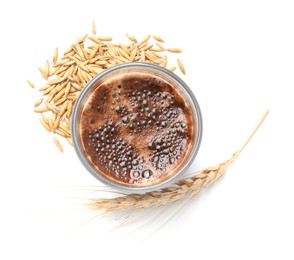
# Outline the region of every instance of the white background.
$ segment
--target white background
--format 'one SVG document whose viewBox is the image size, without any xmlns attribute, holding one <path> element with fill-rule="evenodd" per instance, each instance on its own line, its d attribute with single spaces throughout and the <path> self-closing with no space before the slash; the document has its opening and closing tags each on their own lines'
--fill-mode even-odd
<svg viewBox="0 0 294 260">
<path fill-rule="evenodd" d="M 294 259 L 293 245 L 294 241 L 294 175 L 293 166 L 294 126 L 293 122 L 294 48 L 294 10 L 293 1 L 250 0 L 244 1 L 183 1 L 99 1 L 11 1 L 0 2 L 1 49 L 0 63 L 1 69 L 1 106 L 0 231 L 0 259 L 234 259 Z M 75 188 L 101 185 L 81 165 L 71 147 L 64 142 L 65 153 L 61 154 L 56 148 L 49 133 L 45 132 L 33 111 L 33 104 L 40 94 L 27 85 L 26 80 L 30 79 L 39 87 L 45 83 L 38 70 L 52 54 L 56 46 L 63 52 L 78 36 L 91 32 L 92 19 L 96 21 L 98 34 L 112 36 L 115 41 L 125 41 L 125 33 L 129 32 L 139 39 L 150 33 L 161 35 L 166 41 L 166 46 L 182 48 L 183 52 L 180 56 L 188 73 L 183 78 L 193 90 L 201 106 L 204 122 L 204 132 L 202 145 L 196 160 L 190 169 L 190 173 L 211 165 L 217 164 L 231 155 L 245 139 L 266 108 L 270 108 L 270 114 L 262 127 L 240 157 L 229 169 L 226 175 L 202 194 L 163 226 L 173 212 L 168 211 L 157 220 L 143 214 L 124 228 L 109 232 L 122 221 L 110 215 L 87 223 L 92 214 L 85 210 L 72 211 L 83 206 L 77 204 L 75 198 L 80 198 L 88 192 Z M 143 227 L 129 234 L 144 223 Z M 87 196 L 101 196 L 94 193 Z"/>
</svg>

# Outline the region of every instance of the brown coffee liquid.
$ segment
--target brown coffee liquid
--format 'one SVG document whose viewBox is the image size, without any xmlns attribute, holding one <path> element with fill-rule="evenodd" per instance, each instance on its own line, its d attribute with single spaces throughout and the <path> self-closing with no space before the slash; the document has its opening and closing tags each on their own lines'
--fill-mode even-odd
<svg viewBox="0 0 294 260">
<path fill-rule="evenodd" d="M 88 159 L 95 168 L 107 178 L 117 182 L 134 186 L 141 186 L 153 184 L 173 174 L 184 162 L 186 154 L 190 151 L 193 135 L 192 116 L 183 98 L 177 90 L 164 80 L 147 74 L 131 73 L 107 81 L 98 86 L 89 98 L 81 114 L 81 128 L 83 148 Z"/>
</svg>

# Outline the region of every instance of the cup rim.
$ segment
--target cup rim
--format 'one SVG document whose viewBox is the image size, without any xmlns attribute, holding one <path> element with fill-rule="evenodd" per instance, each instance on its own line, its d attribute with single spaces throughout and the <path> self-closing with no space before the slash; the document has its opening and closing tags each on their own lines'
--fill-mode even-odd
<svg viewBox="0 0 294 260">
<path fill-rule="evenodd" d="M 73 110 L 71 124 L 71 132 L 73 144 L 76 153 L 79 159 L 87 170 L 97 179 L 108 186 L 127 193 L 143 193 L 152 191 L 160 189 L 165 187 L 173 182 L 183 174 L 191 165 L 195 158 L 197 154 L 202 140 L 203 124 L 201 111 L 197 100 L 194 94 L 188 85 L 178 76 L 174 73 L 165 68 L 154 64 L 141 62 L 129 62 L 113 66 L 101 72 L 88 82 L 81 92 L 76 101 Z M 197 117 L 197 122 L 196 141 L 190 152 L 189 156 L 183 166 L 180 170 L 175 172 L 172 176 L 160 182 L 153 185 L 140 187 L 136 186 L 134 187 L 121 184 L 110 180 L 105 177 L 96 169 L 91 165 L 85 157 L 76 132 L 77 117 L 79 110 L 80 105 L 90 89 L 94 86 L 97 81 L 102 78 L 106 75 L 117 70 L 124 68 L 129 68 L 132 67 L 138 67 L 149 68 L 160 71 L 166 74 L 172 78 L 180 84 L 184 89 L 188 95 L 191 99 L 196 111 Z"/>
</svg>

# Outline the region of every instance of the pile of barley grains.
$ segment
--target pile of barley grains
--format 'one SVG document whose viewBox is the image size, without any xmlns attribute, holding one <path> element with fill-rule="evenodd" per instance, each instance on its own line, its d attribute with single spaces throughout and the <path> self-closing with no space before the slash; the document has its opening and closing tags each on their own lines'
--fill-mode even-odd
<svg viewBox="0 0 294 260">
<path fill-rule="evenodd" d="M 45 85 L 39 88 L 43 96 L 36 101 L 34 105 L 34 112 L 41 114 L 40 121 L 44 128 L 49 132 L 54 134 L 53 141 L 62 153 L 63 148 L 56 135 L 63 137 L 72 145 L 70 126 L 71 117 L 73 106 L 81 91 L 84 87 L 91 79 L 104 70 L 115 65 L 127 62 L 145 62 L 159 65 L 172 71 L 176 70 L 177 67 L 168 67 L 168 53 L 181 53 L 183 50 L 176 48 L 165 48 L 163 45 L 164 39 L 156 35 L 147 35 L 139 42 L 135 37 L 127 33 L 128 43 L 124 44 L 120 43 L 113 43 L 111 37 L 107 36 L 96 36 L 96 26 L 93 20 L 92 27 L 92 35 L 86 35 L 77 38 L 76 42 L 71 45 L 58 60 L 59 53 L 58 48 L 55 49 L 51 63 L 47 60 L 44 67 L 40 67 L 39 70 L 46 81 Z M 185 69 L 180 59 L 176 61 L 181 72 L 185 75 Z M 35 88 L 34 84 L 28 79 L 30 87 Z"/>
</svg>

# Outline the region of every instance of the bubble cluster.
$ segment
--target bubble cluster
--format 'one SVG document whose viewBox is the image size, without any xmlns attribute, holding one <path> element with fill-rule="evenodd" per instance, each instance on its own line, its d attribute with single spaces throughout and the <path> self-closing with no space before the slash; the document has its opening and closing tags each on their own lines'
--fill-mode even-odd
<svg viewBox="0 0 294 260">
<path fill-rule="evenodd" d="M 186 127 L 184 123 L 177 122 L 171 126 L 172 129 L 166 132 L 167 133 L 160 137 L 155 137 L 148 145 L 150 152 L 150 156 L 149 160 L 154 168 L 163 172 L 168 168 L 169 168 L 183 157 L 184 153 L 184 148 L 186 145 Z"/>
<path fill-rule="evenodd" d="M 143 178 L 149 179 L 153 174 L 151 170 L 146 168 L 146 166 L 142 156 L 137 151 L 134 146 L 128 144 L 122 137 L 118 137 L 117 132 L 117 127 L 115 126 L 113 121 L 108 121 L 108 122 L 97 128 L 90 130 L 87 137 L 88 141 L 88 146 L 92 151 L 92 160 L 100 165 L 102 165 L 105 170 L 114 174 L 116 178 L 119 178 L 126 181 L 127 179 L 131 183 L 137 182 L 141 182 Z"/>
<path fill-rule="evenodd" d="M 132 113 L 128 112 L 128 111 L 124 113 L 124 107 L 119 105 L 115 109 L 118 113 L 122 114 L 121 122 L 128 125 L 129 129 L 135 133 L 139 132 L 139 133 L 155 125 L 157 130 L 168 127 L 170 119 L 176 118 L 178 114 L 177 110 L 172 106 L 174 97 L 171 93 L 163 91 L 163 93 L 157 89 L 152 90 L 145 88 L 140 91 L 131 89 L 132 91 L 121 92 L 124 97 L 128 100 L 132 111 Z"/>
<path fill-rule="evenodd" d="M 128 169 L 132 169 L 130 162 L 138 156 L 134 154 L 134 147 L 128 144 L 121 138 L 116 138 L 117 127 L 114 126 L 112 121 L 111 121 L 99 127 L 89 131 L 88 136 L 88 146 L 92 151 L 92 160 L 102 165 L 104 169 L 115 174 L 116 177 L 127 179 L 126 176 Z"/>
</svg>

